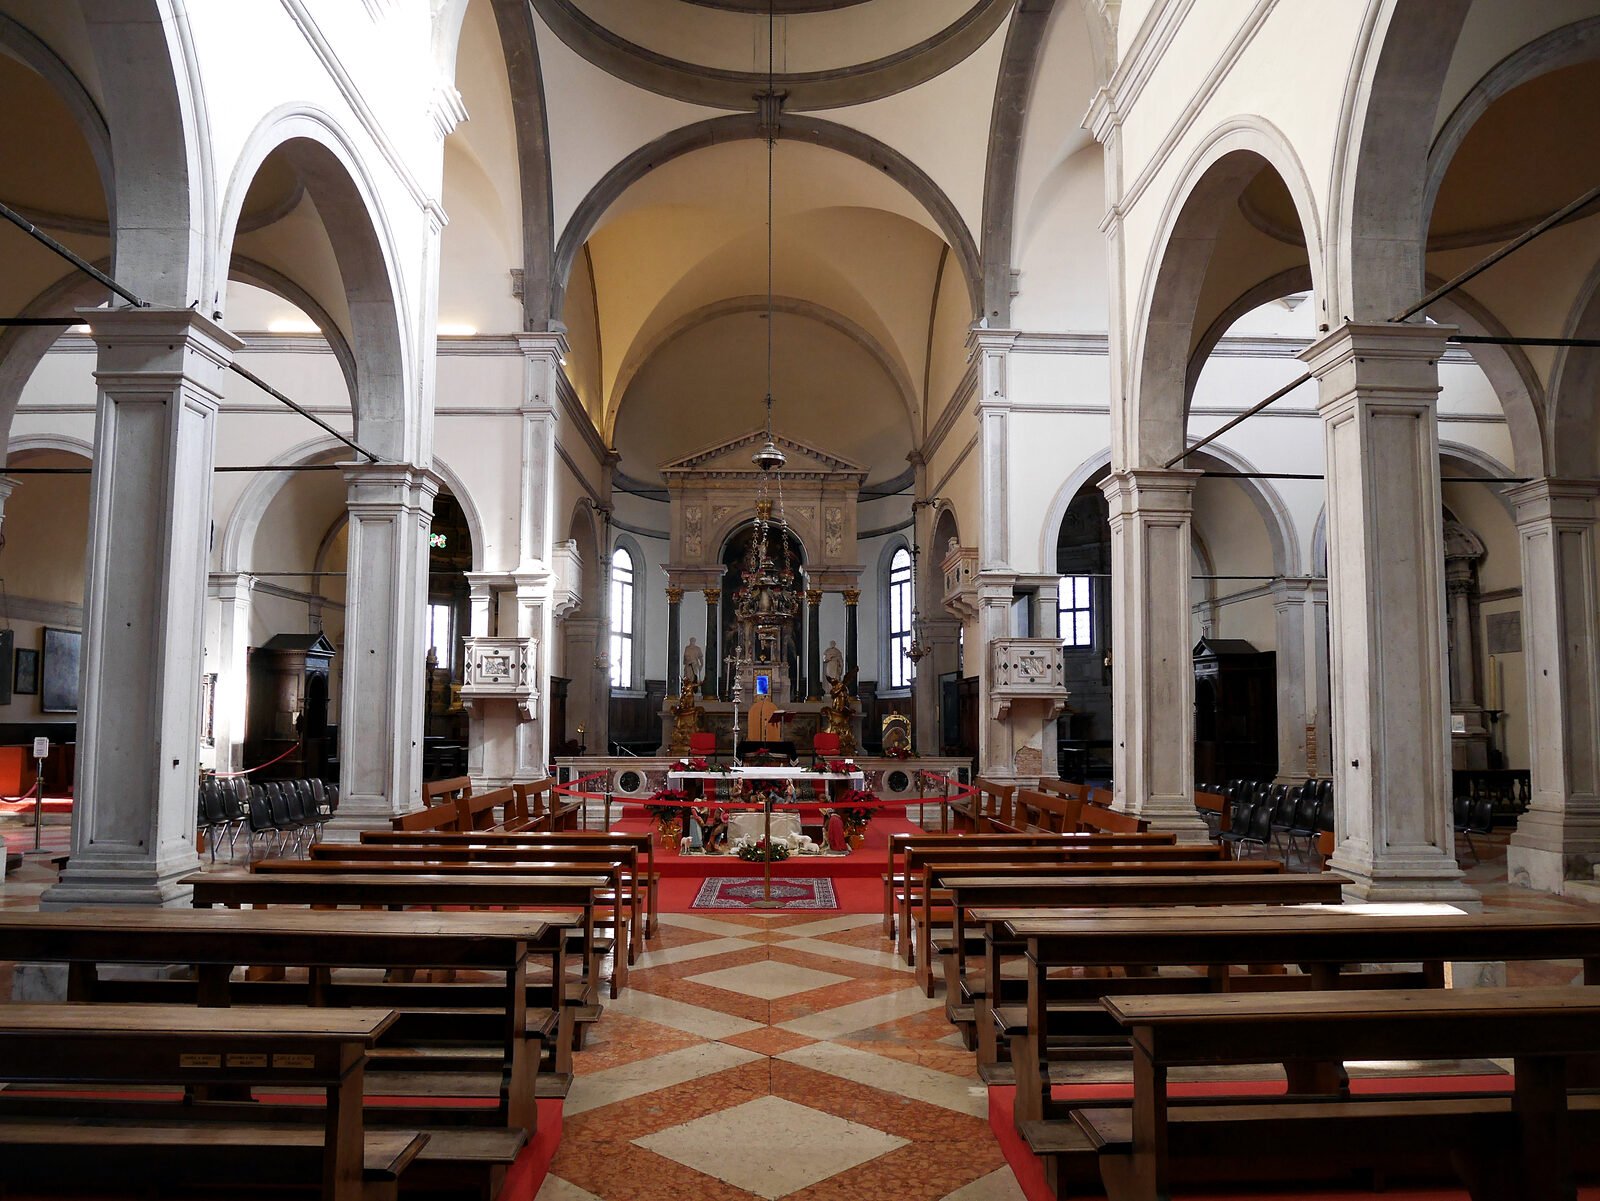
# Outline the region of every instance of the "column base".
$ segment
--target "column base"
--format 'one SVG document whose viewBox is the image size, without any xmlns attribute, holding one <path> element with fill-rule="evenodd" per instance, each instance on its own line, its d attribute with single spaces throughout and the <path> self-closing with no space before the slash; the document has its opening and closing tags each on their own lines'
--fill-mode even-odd
<svg viewBox="0 0 1600 1201">
<path fill-rule="evenodd" d="M 390 829 L 397 812 L 387 797 L 352 797 L 342 798 L 338 809 L 331 820 L 324 826 L 320 837 L 323 842 L 350 843 L 359 842 L 361 833 L 366 831 Z"/>
<path fill-rule="evenodd" d="M 1600 814 L 1567 810 L 1554 813 L 1534 807 L 1522 815 L 1506 849 L 1508 883 L 1535 890 L 1559 894 L 1566 892 L 1568 883 L 1594 884 L 1594 866 L 1600 863 Z"/>
<path fill-rule="evenodd" d="M 1367 849 L 1348 839 L 1338 847 L 1326 863 L 1327 869 L 1350 878 L 1343 891 L 1347 900 L 1377 903 L 1447 903 L 1476 911 L 1482 908 L 1481 896 L 1463 879 L 1460 867 L 1441 852 L 1433 855 L 1373 857 Z"/>
<path fill-rule="evenodd" d="M 40 910 L 56 910 L 82 906 L 130 906 L 187 907 L 191 902 L 193 889 L 182 881 L 202 868 L 202 861 L 192 850 L 155 863 L 139 858 L 96 854 L 92 851 L 73 854 L 57 883 L 40 896 Z"/>
<path fill-rule="evenodd" d="M 1125 812 L 1147 821 L 1151 832 L 1175 834 L 1178 844 L 1208 844 L 1212 841 L 1209 828 L 1189 799 L 1147 798 L 1142 804 L 1126 806 Z"/>
</svg>

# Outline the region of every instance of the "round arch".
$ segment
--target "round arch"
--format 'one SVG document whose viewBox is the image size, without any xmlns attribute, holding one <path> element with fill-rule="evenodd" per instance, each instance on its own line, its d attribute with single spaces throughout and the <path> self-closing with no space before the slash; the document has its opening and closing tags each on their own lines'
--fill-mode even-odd
<svg viewBox="0 0 1600 1201">
<path fill-rule="evenodd" d="M 249 184 L 270 154 L 284 153 L 303 176 L 333 245 L 350 312 L 350 345 L 355 367 L 354 412 L 355 435 L 369 450 L 391 461 L 417 462 L 424 440 L 411 385 L 416 370 L 409 349 L 407 313 L 393 234 L 359 154 L 331 116 L 311 106 L 285 105 L 266 116 L 250 134 L 231 174 L 223 210 L 223 256 L 229 262 Z M 215 301 L 220 312 L 223 297 L 219 286 Z"/>
<path fill-rule="evenodd" d="M 712 118 L 671 131 L 624 157 L 592 187 L 570 216 L 556 248 L 552 272 L 550 308 L 551 320 L 560 321 L 564 308 L 566 287 L 577 255 L 598 226 L 605 213 L 633 185 L 658 166 L 696 150 L 733 141 L 764 138 L 758 114 L 748 113 Z M 961 265 L 974 318 L 982 312 L 982 269 L 975 241 L 955 205 L 925 172 L 899 151 L 851 127 L 806 114 L 785 113 L 780 137 L 806 142 L 853 157 L 884 173 L 908 192 L 932 218 Z"/>
<path fill-rule="evenodd" d="M 724 316 L 752 312 L 765 313 L 768 301 L 764 295 L 728 298 L 705 305 L 684 315 L 661 331 L 641 347 L 633 348 L 619 368 L 612 390 L 612 401 L 603 426 L 604 438 L 614 446 L 616 427 L 632 381 L 653 357 L 675 340 L 702 325 Z M 866 351 L 889 377 L 905 410 L 908 429 L 914 444 L 916 440 L 919 405 L 916 390 L 905 369 L 873 334 L 836 310 L 794 297 L 774 296 L 772 304 L 775 311 L 816 321 L 846 336 Z"/>
<path fill-rule="evenodd" d="M 1274 171 L 1294 202 L 1307 253 L 1313 293 L 1322 296 L 1320 223 L 1308 179 L 1288 140 L 1270 122 L 1242 115 L 1220 124 L 1200 143 L 1185 166 L 1163 212 L 1141 287 L 1131 359 L 1133 412 L 1127 416 L 1121 458 L 1126 466 L 1158 466 L 1184 449 L 1187 412 L 1187 378 L 1200 297 L 1216 244 L 1218 211 L 1236 202 L 1245 187 L 1264 168 Z"/>
<path fill-rule="evenodd" d="M 9 441 L 5 450 L 7 461 L 13 456 L 36 452 L 56 452 L 77 455 L 92 463 L 94 456 L 94 445 L 89 441 L 69 435 L 54 433 L 27 434 Z"/>
<path fill-rule="evenodd" d="M 1071 472 L 1052 498 L 1040 531 L 1039 562 L 1046 565 L 1054 564 L 1061 527 L 1066 518 L 1067 512 L 1077 495 L 1095 475 L 1109 468 L 1112 460 L 1111 448 L 1106 447 L 1085 459 Z"/>
<path fill-rule="evenodd" d="M 1600 351 L 1593 348 L 1565 347 L 1556 352 L 1548 396 L 1550 452 L 1547 474 L 1561 478 L 1592 478 L 1600 475 L 1600 414 L 1596 413 L 1595 397 L 1600 394 Z M 1564 333 L 1566 337 L 1592 339 L 1600 337 L 1600 264 L 1587 277 L 1575 302 Z"/>
</svg>

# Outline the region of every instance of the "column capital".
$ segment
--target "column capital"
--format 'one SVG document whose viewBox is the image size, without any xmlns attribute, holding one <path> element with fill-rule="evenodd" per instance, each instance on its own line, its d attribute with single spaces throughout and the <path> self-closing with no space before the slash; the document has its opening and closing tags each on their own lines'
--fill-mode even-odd
<svg viewBox="0 0 1600 1201">
<path fill-rule="evenodd" d="M 669 605 L 677 605 L 681 603 L 684 595 L 684 589 L 673 585 L 668 585 L 664 590 Z"/>
<path fill-rule="evenodd" d="M 1192 512 L 1194 489 L 1204 472 L 1196 469 L 1133 468 L 1111 473 L 1099 486 L 1109 501 L 1111 517 L 1164 513 L 1187 516 Z"/>
<path fill-rule="evenodd" d="M 1369 389 L 1381 392 L 1387 400 L 1433 404 L 1439 390 L 1437 367 L 1447 348 L 1447 339 L 1458 331 L 1454 325 L 1391 323 L 1372 325 L 1350 323 L 1333 330 L 1300 354 L 1310 374 L 1321 382 L 1320 411 L 1342 402 L 1350 394 Z"/>
<path fill-rule="evenodd" d="M 1281 577 L 1271 583 L 1270 589 L 1276 606 L 1306 602 L 1326 602 L 1328 598 L 1327 580 L 1313 577 L 1303 576 L 1301 577 Z"/>
<path fill-rule="evenodd" d="M 164 353 L 175 348 L 178 339 L 188 343 L 185 349 L 196 349 L 213 360 L 218 367 L 225 368 L 245 343 L 244 339 L 195 310 L 158 308 L 118 308 L 110 309 L 81 307 L 76 310 L 89 327 L 100 352 Z"/>
<path fill-rule="evenodd" d="M 822 589 L 812 588 L 805 591 L 806 602 L 813 607 L 820 604 L 824 594 Z"/>
<path fill-rule="evenodd" d="M 1599 515 L 1596 502 L 1600 497 L 1600 480 L 1541 478 L 1506 489 L 1503 493 L 1513 504 L 1518 527 L 1547 522 L 1579 523 L 1586 524 L 1593 523 Z"/>
<path fill-rule="evenodd" d="M 208 592 L 213 596 L 225 602 L 234 601 L 241 595 L 247 595 L 253 588 L 257 578 L 248 572 L 212 572 L 208 578 Z"/>
<path fill-rule="evenodd" d="M 851 607 L 856 606 L 859 602 L 861 594 L 860 589 L 855 587 L 848 587 L 841 590 L 841 595 L 846 606 Z"/>
<path fill-rule="evenodd" d="M 709 604 L 714 605 L 720 602 L 721 596 L 721 590 L 717 588 L 707 588 L 702 590 L 702 594 L 705 600 Z"/>
<path fill-rule="evenodd" d="M 542 360 L 554 360 L 556 365 L 563 363 L 569 350 L 569 344 L 564 330 L 548 330 L 544 331 L 526 331 L 515 334 L 516 341 L 525 359 Z"/>
<path fill-rule="evenodd" d="M 403 464 L 361 462 L 339 463 L 349 494 L 349 507 L 397 506 L 424 509 L 431 514 L 433 501 L 445 483 L 432 469 Z"/>
</svg>

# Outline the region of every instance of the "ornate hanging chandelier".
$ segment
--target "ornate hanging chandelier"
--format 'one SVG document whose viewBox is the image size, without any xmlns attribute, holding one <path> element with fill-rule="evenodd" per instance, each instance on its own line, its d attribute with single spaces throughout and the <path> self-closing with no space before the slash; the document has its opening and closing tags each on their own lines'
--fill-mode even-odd
<svg viewBox="0 0 1600 1201">
<path fill-rule="evenodd" d="M 757 639 L 775 645 L 778 630 L 797 616 L 801 606 L 802 586 L 784 514 L 781 470 L 787 458 L 776 442 L 773 427 L 773 342 L 774 312 L 773 267 L 774 153 L 783 96 L 774 89 L 774 13 L 769 5 L 768 89 L 757 97 L 767 149 L 767 257 L 765 441 L 751 458 L 759 470 L 754 531 L 743 560 L 741 582 L 732 599 L 738 620 L 754 624 Z M 747 654 L 759 648 L 745 648 Z"/>
</svg>

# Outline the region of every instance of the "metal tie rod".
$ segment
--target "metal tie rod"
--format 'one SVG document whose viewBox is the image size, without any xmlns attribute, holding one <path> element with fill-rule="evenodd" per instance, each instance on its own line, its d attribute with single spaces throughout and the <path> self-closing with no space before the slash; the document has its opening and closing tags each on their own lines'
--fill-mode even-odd
<svg viewBox="0 0 1600 1201">
<path fill-rule="evenodd" d="M 319 464 L 289 464 L 229 465 L 213 466 L 212 471 L 216 473 L 301 472 L 336 471 L 343 470 L 344 465 L 337 463 Z M 90 475 L 94 470 L 92 466 L 74 467 L 36 467 L 19 466 L 15 467 L 0 467 L 0 475 L 7 476 L 32 475 Z"/>
<path fill-rule="evenodd" d="M 1162 467 L 1170 468 L 1193 452 L 1215 440 L 1245 420 L 1255 415 L 1303 384 L 1311 380 L 1311 373 L 1305 372 L 1264 399 L 1207 435 L 1188 446 L 1182 451 L 1165 462 Z"/>
<path fill-rule="evenodd" d="M 18 227 L 80 270 L 139 308 L 150 307 L 146 301 L 122 286 L 95 266 L 43 231 L 7 205 L 0 203 L 0 215 Z"/>
<path fill-rule="evenodd" d="M 306 418 L 367 458 L 372 463 L 380 462 L 379 456 L 371 452 L 327 422 L 299 404 L 252 372 L 235 361 L 230 361 L 229 368 L 297 413 Z"/>
</svg>

